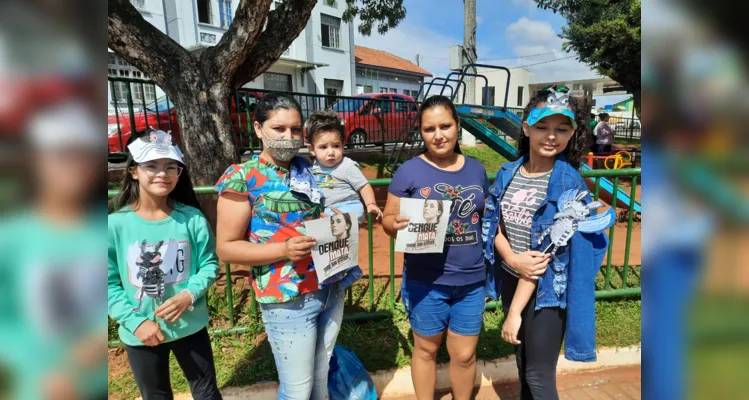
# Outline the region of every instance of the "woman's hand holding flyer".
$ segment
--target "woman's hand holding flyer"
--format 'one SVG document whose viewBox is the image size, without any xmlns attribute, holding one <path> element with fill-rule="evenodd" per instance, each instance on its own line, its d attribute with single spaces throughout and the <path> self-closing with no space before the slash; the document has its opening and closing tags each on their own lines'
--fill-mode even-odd
<svg viewBox="0 0 749 400">
<path fill-rule="evenodd" d="M 447 229 L 452 201 L 448 200 L 443 200 L 400 198 L 400 215 L 395 216 L 394 226 L 398 231 L 394 250 L 409 253 L 442 253 Z"/>
</svg>

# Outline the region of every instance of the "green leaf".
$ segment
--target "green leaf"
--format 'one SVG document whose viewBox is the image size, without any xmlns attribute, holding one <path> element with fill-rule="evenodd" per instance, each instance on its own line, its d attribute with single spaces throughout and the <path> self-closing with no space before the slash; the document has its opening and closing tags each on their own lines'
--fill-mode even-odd
<svg viewBox="0 0 749 400">
<path fill-rule="evenodd" d="M 268 272 L 258 276 L 255 280 L 257 282 L 257 286 L 259 290 L 263 291 L 267 288 L 270 278 L 271 275 L 268 270 Z"/>
<path fill-rule="evenodd" d="M 294 271 L 293 267 L 293 263 L 289 262 L 286 264 L 285 264 L 281 271 L 281 277 L 285 277 L 291 273 L 295 272 Z"/>
<path fill-rule="evenodd" d="M 305 211 L 311 208 L 310 204 L 300 200 L 288 191 L 286 192 L 275 191 L 264 194 L 264 205 L 266 210 L 271 212 L 282 213 Z"/>
<path fill-rule="evenodd" d="M 257 235 L 263 237 L 272 237 L 274 233 L 268 230 L 260 230 L 253 232 Z"/>
<path fill-rule="evenodd" d="M 257 302 L 263 304 L 268 304 L 275 303 L 279 302 L 279 299 L 274 296 L 263 296 L 258 298 L 257 297 Z"/>
</svg>

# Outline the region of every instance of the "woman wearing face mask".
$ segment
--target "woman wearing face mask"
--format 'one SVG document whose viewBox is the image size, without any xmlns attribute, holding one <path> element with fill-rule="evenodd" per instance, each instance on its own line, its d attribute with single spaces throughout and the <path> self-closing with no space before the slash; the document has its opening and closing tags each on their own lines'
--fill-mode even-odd
<svg viewBox="0 0 749 400">
<path fill-rule="evenodd" d="M 324 399 L 328 397 L 327 382 L 329 360 L 341 325 L 344 299 L 342 286 L 338 283 L 319 286 L 311 255 L 311 248 L 316 244 L 314 238 L 306 235 L 303 222 L 319 218 L 323 209 L 318 188 L 307 161 L 295 155 L 303 145 L 303 128 L 300 107 L 294 99 L 286 95 L 271 93 L 256 105 L 254 130 L 264 144 L 263 152 L 242 164 L 230 166 L 215 186 L 218 193 L 217 252 L 222 261 L 251 266 L 250 280 L 261 308 L 266 332 L 273 351 L 280 382 L 278 399 Z"/>
</svg>

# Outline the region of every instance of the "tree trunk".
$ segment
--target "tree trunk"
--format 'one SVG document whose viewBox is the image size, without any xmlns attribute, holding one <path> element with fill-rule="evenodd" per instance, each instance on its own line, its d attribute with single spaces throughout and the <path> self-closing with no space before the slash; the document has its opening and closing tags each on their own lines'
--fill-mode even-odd
<svg viewBox="0 0 749 400">
<path fill-rule="evenodd" d="M 641 89 L 637 89 L 632 91 L 633 95 L 633 100 L 636 113 L 638 120 L 639 118 L 642 122 L 641 111 Z"/>
</svg>

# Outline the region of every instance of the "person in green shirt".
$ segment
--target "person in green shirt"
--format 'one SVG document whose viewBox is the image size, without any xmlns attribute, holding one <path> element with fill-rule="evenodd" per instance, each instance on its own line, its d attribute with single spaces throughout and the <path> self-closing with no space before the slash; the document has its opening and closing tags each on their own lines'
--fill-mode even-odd
<svg viewBox="0 0 749 400">
<path fill-rule="evenodd" d="M 214 239 L 207 220 L 202 213 L 178 147 L 171 143 L 171 134 L 160 131 L 152 131 L 128 145 L 130 154 L 120 193 L 112 202 L 108 223 L 108 311 L 110 316 L 120 324 L 119 337 L 124 344 L 135 379 L 144 400 L 173 397 L 169 376 L 169 352 L 174 354 L 188 381 L 194 399 L 222 399 L 217 386 L 211 345 L 206 326 L 209 318 L 205 294 L 216 278 L 219 268 Z"/>
<path fill-rule="evenodd" d="M 597 148 L 595 133 L 595 128 L 598 122 L 596 120 L 596 115 L 592 113 L 590 115 L 590 120 L 588 124 L 590 140 L 590 152 L 596 153 Z"/>
</svg>

